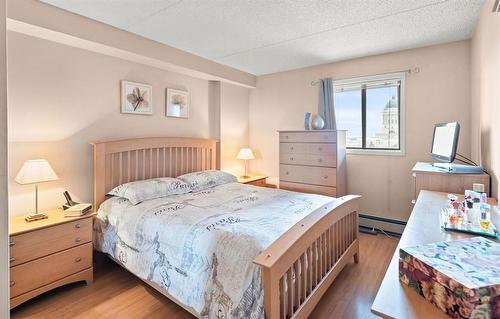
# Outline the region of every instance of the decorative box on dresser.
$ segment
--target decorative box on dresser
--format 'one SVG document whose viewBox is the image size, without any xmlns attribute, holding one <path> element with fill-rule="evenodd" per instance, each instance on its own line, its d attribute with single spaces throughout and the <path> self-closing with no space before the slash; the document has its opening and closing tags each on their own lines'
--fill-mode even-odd
<svg viewBox="0 0 500 319">
<path fill-rule="evenodd" d="M 93 280 L 92 245 L 93 212 L 80 217 L 65 217 L 62 208 L 47 212 L 48 218 L 27 223 L 22 216 L 12 217 L 9 222 L 10 252 L 10 309 L 40 294 L 60 286 L 79 281 L 85 281 L 90 284 Z"/>
<path fill-rule="evenodd" d="M 301 131 L 283 131 L 279 131 L 279 170 L 280 188 L 295 191 L 320 194 L 336 197 L 346 195 L 347 187 L 346 164 L 346 131 L 335 130 Z"/>
</svg>

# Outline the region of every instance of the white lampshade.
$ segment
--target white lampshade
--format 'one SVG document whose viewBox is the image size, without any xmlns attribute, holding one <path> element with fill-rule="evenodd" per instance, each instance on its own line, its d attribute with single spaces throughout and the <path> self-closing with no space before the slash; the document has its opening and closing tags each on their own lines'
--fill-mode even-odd
<svg viewBox="0 0 500 319">
<path fill-rule="evenodd" d="M 28 184 L 44 182 L 57 180 L 58 178 L 54 171 L 46 159 L 38 159 L 36 160 L 27 160 L 19 171 L 15 179 L 16 182 L 20 184 Z"/>
<path fill-rule="evenodd" d="M 251 149 L 249 148 L 241 148 L 236 158 L 242 160 L 248 160 L 255 159 L 254 155 Z"/>
</svg>

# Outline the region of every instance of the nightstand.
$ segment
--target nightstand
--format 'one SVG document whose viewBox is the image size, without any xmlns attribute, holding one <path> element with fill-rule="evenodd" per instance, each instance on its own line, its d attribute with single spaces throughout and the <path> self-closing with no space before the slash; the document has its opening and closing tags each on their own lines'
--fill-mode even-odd
<svg viewBox="0 0 500 319">
<path fill-rule="evenodd" d="M 239 183 L 248 184 L 256 186 L 260 186 L 265 187 L 267 186 L 266 179 L 269 176 L 250 175 L 252 176 L 244 177 L 238 177 L 238 181 Z"/>
<path fill-rule="evenodd" d="M 92 256 L 93 252 L 92 239 L 93 218 L 96 213 L 91 213 L 78 217 L 64 217 L 62 208 L 46 212 L 49 218 L 28 223 L 24 220 L 24 216 L 17 216 L 9 219 L 10 255 L 10 309 L 40 294 L 60 286 L 79 281 L 84 281 L 88 284 L 93 281 L 93 269 Z"/>
</svg>

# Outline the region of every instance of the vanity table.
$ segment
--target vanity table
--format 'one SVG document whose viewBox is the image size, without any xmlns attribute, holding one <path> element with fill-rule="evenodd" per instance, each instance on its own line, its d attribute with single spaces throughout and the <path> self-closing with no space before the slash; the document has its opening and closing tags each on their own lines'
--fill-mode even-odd
<svg viewBox="0 0 500 319">
<path fill-rule="evenodd" d="M 396 318 L 400 319 L 411 318 L 421 318 L 450 319 L 447 315 L 418 294 L 409 287 L 403 284 L 399 280 L 399 247 L 412 247 L 420 244 L 424 244 L 478 236 L 469 234 L 443 230 L 439 221 L 441 209 L 447 206 L 447 193 L 422 190 L 419 195 L 407 224 L 382 282 L 371 309 L 374 314 L 384 318 Z M 500 225 L 500 218 L 497 213 L 492 213 L 492 221 L 498 229 Z M 489 205 L 497 205 L 496 199 L 488 199 Z M 499 239 L 486 238 L 500 243 Z M 456 194 L 461 198 L 464 196 Z"/>
</svg>

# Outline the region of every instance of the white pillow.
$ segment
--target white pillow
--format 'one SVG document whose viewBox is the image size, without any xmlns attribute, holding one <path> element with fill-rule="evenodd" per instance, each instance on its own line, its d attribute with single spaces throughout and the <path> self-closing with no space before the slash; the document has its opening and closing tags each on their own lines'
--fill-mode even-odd
<svg viewBox="0 0 500 319">
<path fill-rule="evenodd" d="M 213 187 L 220 185 L 237 181 L 237 177 L 231 174 L 222 171 L 214 170 L 205 170 L 207 171 L 202 171 L 185 174 L 177 177 L 179 179 L 187 183 L 193 192 L 201 191 L 201 190 Z"/>
<path fill-rule="evenodd" d="M 178 194 L 182 194 L 191 192 L 191 189 L 188 184 L 179 179 L 168 177 L 164 177 L 160 178 L 156 178 L 145 180 L 131 182 L 119 185 L 107 194 L 128 199 L 134 206 L 146 200 L 153 199 Z"/>
</svg>

